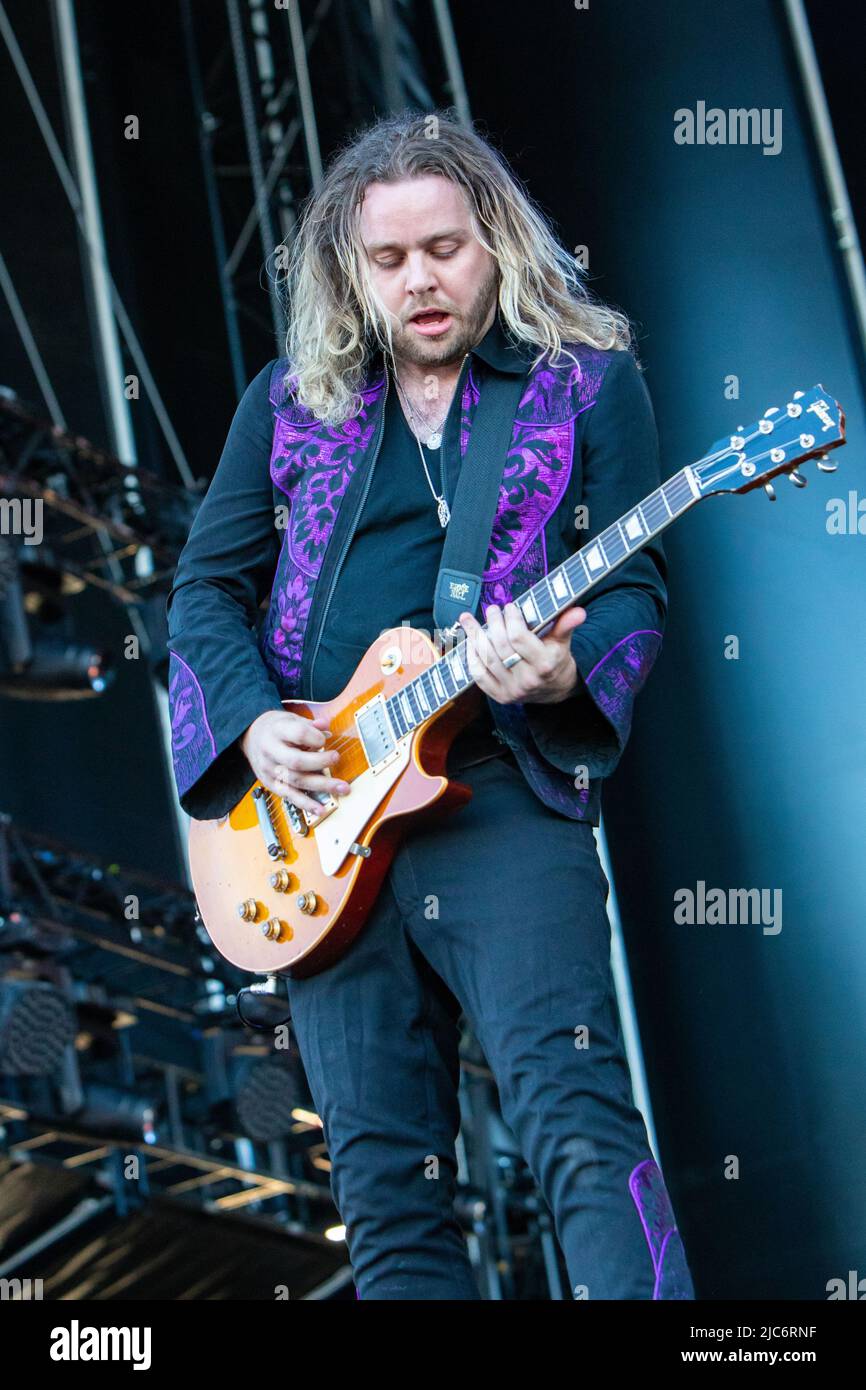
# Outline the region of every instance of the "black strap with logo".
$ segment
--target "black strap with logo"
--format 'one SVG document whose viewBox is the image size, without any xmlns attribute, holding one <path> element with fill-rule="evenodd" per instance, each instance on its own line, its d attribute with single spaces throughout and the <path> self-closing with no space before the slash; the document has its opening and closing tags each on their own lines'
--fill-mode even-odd
<svg viewBox="0 0 866 1390">
<path fill-rule="evenodd" d="M 433 614 L 436 627 L 443 632 L 456 624 L 460 613 L 467 611 L 476 616 L 495 516 L 504 463 L 511 441 L 515 414 L 526 386 L 526 373 L 520 376 L 491 373 L 484 378 L 473 419 L 469 443 L 461 465 L 434 593 Z"/>
</svg>

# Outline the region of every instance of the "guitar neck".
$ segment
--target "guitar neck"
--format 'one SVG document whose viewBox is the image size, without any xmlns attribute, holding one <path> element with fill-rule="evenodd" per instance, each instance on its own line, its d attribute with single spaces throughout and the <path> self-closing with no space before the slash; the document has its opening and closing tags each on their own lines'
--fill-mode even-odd
<svg viewBox="0 0 866 1390">
<path fill-rule="evenodd" d="M 536 634 L 551 625 L 560 614 L 587 594 L 596 584 L 642 548 L 699 500 L 702 495 L 691 466 L 677 473 L 515 600 L 522 612 L 528 627 Z M 460 654 L 467 635 L 460 628 L 454 647 L 385 701 L 389 716 L 400 737 L 411 731 L 476 683 Z"/>
</svg>

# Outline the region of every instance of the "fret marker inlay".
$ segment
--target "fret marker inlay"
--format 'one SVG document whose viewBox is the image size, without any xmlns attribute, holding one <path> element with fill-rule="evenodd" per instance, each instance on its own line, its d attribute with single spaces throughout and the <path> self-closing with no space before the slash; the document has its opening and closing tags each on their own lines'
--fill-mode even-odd
<svg viewBox="0 0 866 1390">
<path fill-rule="evenodd" d="M 520 606 L 527 623 L 531 623 L 537 620 L 539 615 L 531 595 L 526 595 L 520 602 Z"/>
<path fill-rule="evenodd" d="M 688 468 L 675 475 L 592 541 L 538 581 L 530 590 L 514 599 L 529 627 L 544 628 L 554 620 L 555 616 L 594 585 L 600 576 L 616 568 L 693 503 L 699 490 L 694 468 Z M 398 740 L 405 737 L 439 709 L 449 704 L 474 682 L 458 646 L 386 701 L 387 713 Z"/>
</svg>

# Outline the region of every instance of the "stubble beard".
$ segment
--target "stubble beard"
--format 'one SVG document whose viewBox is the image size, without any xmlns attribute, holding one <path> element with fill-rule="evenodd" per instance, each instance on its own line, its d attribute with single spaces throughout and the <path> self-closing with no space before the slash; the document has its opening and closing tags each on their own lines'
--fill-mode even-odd
<svg viewBox="0 0 866 1390">
<path fill-rule="evenodd" d="M 446 336 L 448 343 L 419 338 L 408 324 L 400 328 L 393 336 L 395 363 L 424 367 L 446 367 L 461 362 L 463 358 L 479 341 L 492 305 L 497 297 L 498 271 L 495 265 L 480 287 L 465 316 L 452 316 L 453 327 Z"/>
</svg>

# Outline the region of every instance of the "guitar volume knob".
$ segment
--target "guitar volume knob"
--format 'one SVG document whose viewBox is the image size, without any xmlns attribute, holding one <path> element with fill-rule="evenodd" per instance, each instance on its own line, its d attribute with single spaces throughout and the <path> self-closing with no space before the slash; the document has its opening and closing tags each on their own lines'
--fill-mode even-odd
<svg viewBox="0 0 866 1390">
<path fill-rule="evenodd" d="M 254 922 L 258 914 L 258 906 L 257 902 L 254 898 L 250 898 L 241 902 L 238 906 L 237 911 L 242 920 Z"/>
<path fill-rule="evenodd" d="M 312 890 L 304 893 L 299 894 L 297 898 L 297 906 L 301 912 L 309 914 L 314 913 L 318 904 L 317 895 Z"/>
<path fill-rule="evenodd" d="M 284 892 L 288 891 L 291 881 L 291 876 L 288 870 L 281 868 L 271 875 L 270 880 L 271 887 L 277 892 Z"/>
<path fill-rule="evenodd" d="M 279 919 L 275 917 L 271 917 L 261 924 L 261 930 L 263 935 L 270 940 L 275 940 L 279 938 L 281 934 L 281 923 Z"/>
</svg>

